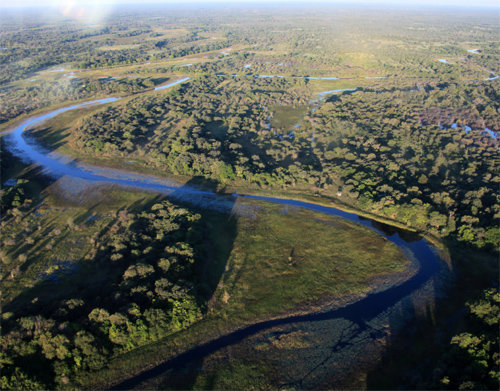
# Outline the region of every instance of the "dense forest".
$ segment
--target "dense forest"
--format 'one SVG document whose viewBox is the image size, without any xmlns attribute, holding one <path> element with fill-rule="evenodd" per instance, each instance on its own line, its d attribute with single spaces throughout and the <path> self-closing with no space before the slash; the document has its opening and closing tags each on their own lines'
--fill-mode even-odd
<svg viewBox="0 0 500 391">
<path fill-rule="evenodd" d="M 467 314 L 465 330 L 459 334 L 452 337 L 449 350 L 437 367 L 435 375 L 436 387 L 440 386 L 450 389 L 496 389 L 500 380 L 500 373 L 499 369 L 500 363 L 498 325 L 500 321 L 500 294 L 498 289 L 490 289 L 483 292 L 480 298 L 467 303 Z"/>
</svg>

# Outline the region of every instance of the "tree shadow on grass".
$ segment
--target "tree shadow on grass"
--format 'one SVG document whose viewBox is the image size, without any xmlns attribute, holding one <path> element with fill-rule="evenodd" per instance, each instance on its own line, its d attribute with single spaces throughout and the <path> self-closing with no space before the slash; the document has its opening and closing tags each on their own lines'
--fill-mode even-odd
<svg viewBox="0 0 500 391">
<path fill-rule="evenodd" d="M 26 132 L 27 139 L 29 142 L 31 138 L 36 138 L 37 144 L 42 146 L 45 150 L 49 151 L 53 151 L 66 144 L 67 140 L 69 136 L 69 128 L 64 128 L 60 129 L 49 127 L 45 127 L 43 128 L 38 128 L 35 130 L 30 130 Z"/>
<path fill-rule="evenodd" d="M 155 87 L 163 84 L 164 83 L 165 83 L 170 79 L 167 77 L 156 77 L 151 79 L 155 86 Z"/>
<path fill-rule="evenodd" d="M 54 183 L 54 179 L 46 175 L 44 171 L 40 166 L 27 164 L 7 150 L 2 139 L 0 139 L 1 146 L 0 173 L 0 182 L 2 193 L 2 201 L 0 217 L 4 220 L 3 224 L 14 225 L 18 226 L 27 224 L 27 217 L 39 214 L 38 207 L 43 198 L 43 194 L 46 189 Z M 24 254 L 31 245 L 25 242 L 24 237 L 24 233 L 20 233 L 15 239 L 15 246 L 3 246 L 2 250 L 12 259 L 17 259 L 20 255 Z M 25 269 L 29 266 L 29 262 L 24 261 L 23 264 L 7 265 L 7 268 L 12 267 L 17 267 L 21 269 Z M 16 195 L 21 196 L 20 202 L 23 204 L 15 207 L 11 203 Z M 51 229 L 50 227 L 45 227 L 42 236 L 46 238 Z M 16 217 L 11 217 L 11 213 L 16 213 Z M 12 181 L 10 185 L 6 185 L 7 181 Z M 40 246 L 42 242 L 34 244 Z M 30 200 L 29 204 L 24 200 Z M 28 182 L 21 183 L 23 180 Z"/>
<path fill-rule="evenodd" d="M 219 197 L 212 193 L 198 191 L 190 181 L 185 186 L 174 190 L 169 195 L 159 194 L 153 197 L 145 197 L 129 204 L 126 208 L 118 209 L 107 224 L 100 228 L 101 237 L 112 230 L 115 222 L 128 214 L 138 216 L 144 211 L 149 211 L 153 205 L 168 199 L 172 204 L 188 209 L 192 214 L 199 214 L 201 218 L 188 227 L 187 233 L 172 233 L 173 237 L 178 236 L 192 245 L 194 249 L 194 285 L 200 304 L 205 307 L 213 296 L 227 263 L 236 233 L 237 216 L 232 214 L 235 200 L 233 197 Z M 119 294 L 121 277 L 128 265 L 127 261 L 119 263 L 109 260 L 110 253 L 97 251 L 93 259 L 73 262 L 68 273 L 59 273 L 55 279 L 43 279 L 30 288 L 28 288 L 4 306 L 3 311 L 14 314 L 10 319 L 2 324 L 5 335 L 15 326 L 15 320 L 21 317 L 42 315 L 62 324 L 67 320 L 64 315 L 64 303 L 71 299 L 83 300 L 84 308 L 79 311 L 84 321 L 93 308 L 107 308 L 106 303 L 112 303 L 111 298 Z M 90 203 L 87 211 L 77 217 L 76 223 L 83 224 L 92 216 L 98 204 Z M 40 378 L 39 365 L 34 363 L 26 368 L 26 372 Z M 176 378 L 174 384 L 184 384 L 191 376 L 192 371 L 188 370 L 186 376 Z M 207 183 L 205 187 L 211 186 L 217 188 L 218 183 Z M 62 235 L 55 240 L 62 240 L 66 235 Z M 119 310 L 111 308 L 110 312 Z"/>
<path fill-rule="evenodd" d="M 137 215 L 144 211 L 150 210 L 152 206 L 164 200 L 168 200 L 175 205 L 189 209 L 193 213 L 200 214 L 200 220 L 194 224 L 190 233 L 192 240 L 196 241 L 195 249 L 196 269 L 198 283 L 197 290 L 206 302 L 212 297 L 226 266 L 236 234 L 236 227 L 237 217 L 231 213 L 234 202 L 234 197 L 225 197 L 219 205 L 216 195 L 190 195 L 194 183 L 198 186 L 201 180 L 195 179 L 167 196 L 160 194 L 154 197 L 148 197 L 142 198 L 132 203 L 125 208 L 118 209 L 115 214 L 116 218 L 103 227 L 99 236 L 103 236 L 112 226 L 120 212 L 130 213 Z M 90 223 L 98 206 L 98 200 L 88 206 L 87 210 L 75 218 L 74 224 Z M 38 286 L 26 291 L 4 308 L 8 311 L 17 307 L 18 302 L 31 301 L 35 298 L 31 292 L 39 292 Z M 74 287 L 73 283 L 81 278 L 78 272 L 65 277 L 59 281 L 59 285 L 69 282 L 68 288 Z M 71 296 L 70 292 L 65 292 L 58 289 L 54 292 L 49 294 L 48 298 L 56 296 Z M 214 182 L 205 181 L 205 187 L 217 188 L 218 184 Z M 38 283 L 44 290 L 49 289 L 50 282 L 45 281 Z M 46 227 L 42 236 L 46 237 L 55 226 Z M 78 261 L 74 270 L 84 270 L 80 266 Z M 47 240 L 35 244 L 39 246 L 43 245 Z M 89 262 L 85 261 L 85 268 L 90 267 Z M 65 235 L 61 235 L 57 240 L 63 240 Z M 25 248 L 25 244 L 20 243 L 21 248 Z M 77 288 L 73 293 L 78 294 Z M 39 169 L 33 169 L 39 173 Z"/>
<path fill-rule="evenodd" d="M 216 192 L 221 189 L 221 184 L 217 181 L 202 177 L 194 177 L 168 197 L 181 206 L 188 208 L 201 216 L 195 235 L 199 238 L 200 245 L 195 249 L 195 258 L 200 261 L 196 263 L 196 272 L 199 283 L 198 291 L 207 303 L 213 296 L 224 272 L 228 260 L 233 248 L 233 244 L 237 233 L 237 215 L 234 197 L 217 195 Z M 203 193 L 196 193 L 199 189 Z"/>
</svg>

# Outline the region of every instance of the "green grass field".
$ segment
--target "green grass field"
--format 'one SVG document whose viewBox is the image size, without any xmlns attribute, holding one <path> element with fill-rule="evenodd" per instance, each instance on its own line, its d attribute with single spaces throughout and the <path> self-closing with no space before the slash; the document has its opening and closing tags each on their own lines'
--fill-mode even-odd
<svg viewBox="0 0 500 391">
<path fill-rule="evenodd" d="M 300 105 L 296 107 L 290 106 L 280 106 L 271 108 L 274 114 L 271 123 L 273 127 L 281 129 L 284 131 L 291 130 L 295 130 L 292 128 L 296 125 L 300 125 L 302 120 L 308 109 L 308 106 L 304 105 Z"/>
<path fill-rule="evenodd" d="M 342 296 L 369 291 L 369 279 L 376 275 L 403 271 L 408 262 L 397 248 L 377 234 L 350 222 L 301 209 L 291 208 L 260 202 L 251 202 L 260 209 L 255 219 L 239 218 L 238 223 L 238 230 L 232 253 L 227 266 L 227 271 L 218 287 L 216 313 L 227 319 L 240 319 L 244 322 L 251 318 L 266 316 L 289 310 L 304 302 L 314 302 L 323 295 Z"/>
</svg>

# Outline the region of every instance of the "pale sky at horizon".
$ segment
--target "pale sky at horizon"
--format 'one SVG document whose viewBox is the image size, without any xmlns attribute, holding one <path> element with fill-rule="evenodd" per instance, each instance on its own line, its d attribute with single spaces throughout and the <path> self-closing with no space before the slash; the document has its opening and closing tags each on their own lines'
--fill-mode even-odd
<svg viewBox="0 0 500 391">
<path fill-rule="evenodd" d="M 297 4 L 301 3 L 308 4 L 312 2 L 330 4 L 363 4 L 408 5 L 437 6 L 455 6 L 478 7 L 496 7 L 500 8 L 500 0 L 478 0 L 474 1 L 466 0 L 371 0 L 314 0 L 310 1 L 300 0 L 191 0 L 187 1 L 177 0 L 147 0 L 143 1 L 137 0 L 0 0 L 0 7 L 4 7 L 49 6 L 73 6 L 98 5 L 137 4 L 153 3 L 158 4 L 176 4 L 199 3 L 208 4 L 212 3 L 225 4 L 264 3 L 293 3 Z"/>
</svg>

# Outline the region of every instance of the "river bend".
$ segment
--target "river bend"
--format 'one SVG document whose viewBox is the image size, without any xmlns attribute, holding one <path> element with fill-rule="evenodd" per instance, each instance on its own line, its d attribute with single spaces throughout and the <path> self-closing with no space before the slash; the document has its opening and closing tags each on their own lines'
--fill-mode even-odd
<svg viewBox="0 0 500 391">
<path fill-rule="evenodd" d="M 373 293 L 353 303 L 324 312 L 319 312 L 264 321 L 249 325 L 228 334 L 218 337 L 211 341 L 197 346 L 116 386 L 116 389 L 128 389 L 138 385 L 144 381 L 161 374 L 169 369 L 182 367 L 196 360 L 202 359 L 223 348 L 236 344 L 251 336 L 274 327 L 306 322 L 311 323 L 329 320 L 349 321 L 356 326 L 356 336 L 367 331 L 369 323 L 422 287 L 437 275 L 443 264 L 434 248 L 424 239 L 415 237 L 408 239 L 408 233 L 394 228 L 387 230 L 381 224 L 335 208 L 306 202 L 281 198 L 249 195 L 220 195 L 193 187 L 181 185 L 171 180 L 114 169 L 95 167 L 74 161 L 65 156 L 46 151 L 24 134 L 25 130 L 65 112 L 88 106 L 114 102 L 117 98 L 107 98 L 74 105 L 56 110 L 49 113 L 32 117 L 16 127 L 6 137 L 6 145 L 12 153 L 26 161 L 39 164 L 47 174 L 55 178 L 68 177 L 80 179 L 89 184 L 112 184 L 132 188 L 163 193 L 180 200 L 194 203 L 205 207 L 228 211 L 233 207 L 235 198 L 242 197 L 304 208 L 356 222 L 376 232 L 398 246 L 408 257 L 418 264 L 418 272 L 404 282 Z"/>
</svg>

